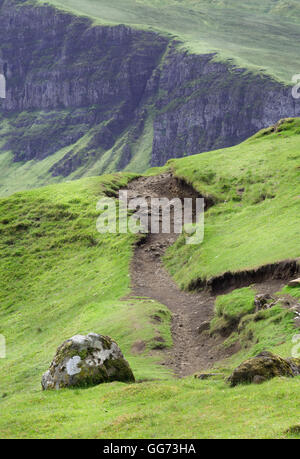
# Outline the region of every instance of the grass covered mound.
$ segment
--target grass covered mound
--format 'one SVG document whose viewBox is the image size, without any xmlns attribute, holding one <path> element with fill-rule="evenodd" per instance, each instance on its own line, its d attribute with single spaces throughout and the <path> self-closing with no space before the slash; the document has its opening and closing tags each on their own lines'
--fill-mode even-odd
<svg viewBox="0 0 300 459">
<path fill-rule="evenodd" d="M 168 164 L 174 171 L 176 175 L 191 184 L 202 194 L 213 198 L 215 204 L 205 215 L 205 241 L 199 245 L 185 245 L 182 236 L 168 251 L 165 259 L 167 267 L 181 287 L 188 288 L 198 279 L 204 280 L 228 272 L 250 269 L 290 258 L 294 259 L 300 257 L 300 118 L 284 120 L 275 127 L 260 132 L 240 145 L 233 147 L 177 160 L 171 160 Z"/>
<path fill-rule="evenodd" d="M 116 0 L 112 1 L 108 0 L 44 0 L 43 3 L 49 3 L 72 12 L 93 18 L 97 23 L 114 24 L 124 24 L 140 28 L 151 28 L 166 34 L 171 34 L 183 42 L 184 46 L 193 52 L 203 54 L 214 52 L 218 54 L 217 59 L 229 60 L 239 66 L 259 72 L 265 72 L 278 79 L 291 84 L 291 78 L 296 73 L 295 66 L 299 56 L 298 46 L 299 40 L 300 7 L 297 1 L 250 0 L 242 0 L 238 1 L 234 0 L 217 1 L 211 0 Z"/>
<path fill-rule="evenodd" d="M 220 296 L 216 299 L 215 306 L 215 316 L 211 323 L 211 332 L 218 331 L 226 333 L 236 326 L 237 326 L 242 317 L 253 312 L 255 308 L 254 302 L 255 292 L 251 287 L 235 290 L 230 294 Z"/>
</svg>

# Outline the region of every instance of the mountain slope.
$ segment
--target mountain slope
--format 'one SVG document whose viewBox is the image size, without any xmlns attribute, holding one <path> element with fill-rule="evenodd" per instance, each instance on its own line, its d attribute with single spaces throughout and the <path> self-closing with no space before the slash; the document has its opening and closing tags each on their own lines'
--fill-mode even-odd
<svg viewBox="0 0 300 459">
<path fill-rule="evenodd" d="M 0 101 L 0 193 L 4 196 L 16 191 L 66 180 L 123 170 L 143 173 L 149 165 L 161 166 L 170 158 L 185 156 L 237 144 L 262 128 L 272 124 L 282 117 L 300 115 L 300 104 L 292 98 L 290 87 L 272 77 L 256 71 L 250 72 L 251 65 L 246 61 L 244 70 L 221 58 L 216 58 L 211 49 L 186 51 L 174 36 L 161 31 L 145 29 L 141 26 L 101 25 L 89 18 L 31 1 L 1 0 L 0 14 L 3 25 L 0 31 L 0 70 L 5 73 L 7 81 L 7 98 Z M 223 17 L 222 11 L 214 4 L 205 6 Z M 140 3 L 116 9 L 124 12 L 144 4 Z M 290 56 L 277 45 L 279 56 Z M 228 30 L 233 34 L 237 33 L 233 24 Z M 100 6 L 104 5 L 103 1 L 92 3 Z M 279 67 L 287 68 L 284 61 Z"/>
</svg>

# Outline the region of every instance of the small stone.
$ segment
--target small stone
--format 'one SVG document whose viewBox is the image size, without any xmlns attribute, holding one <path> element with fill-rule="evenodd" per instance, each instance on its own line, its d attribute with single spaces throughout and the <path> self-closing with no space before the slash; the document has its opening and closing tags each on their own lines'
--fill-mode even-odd
<svg viewBox="0 0 300 459">
<path fill-rule="evenodd" d="M 210 329 L 210 322 L 206 321 L 204 322 L 199 326 L 197 330 L 199 334 L 201 334 L 205 331 L 211 330 Z"/>
<path fill-rule="evenodd" d="M 258 312 L 258 311 L 271 308 L 275 303 L 275 300 L 271 295 L 267 294 L 258 294 L 260 295 L 256 295 L 254 303 L 256 308 L 256 312 Z"/>
<path fill-rule="evenodd" d="M 203 374 L 197 374 L 196 373 L 195 378 L 202 380 L 206 380 L 214 377 L 224 377 L 224 375 L 220 373 L 207 373 Z"/>
<path fill-rule="evenodd" d="M 266 381 L 266 378 L 263 377 L 259 375 L 255 375 L 252 382 L 255 384 L 261 384 Z"/>
<path fill-rule="evenodd" d="M 292 280 L 288 283 L 288 286 L 293 287 L 300 287 L 300 278 Z"/>
</svg>

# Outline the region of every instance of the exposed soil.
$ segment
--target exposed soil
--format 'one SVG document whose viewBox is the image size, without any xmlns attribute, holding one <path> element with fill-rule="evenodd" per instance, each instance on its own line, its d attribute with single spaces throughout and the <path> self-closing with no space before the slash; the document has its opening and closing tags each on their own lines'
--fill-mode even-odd
<svg viewBox="0 0 300 459">
<path fill-rule="evenodd" d="M 225 284 L 227 280 L 222 278 L 220 288 L 206 289 L 200 292 L 192 293 L 185 292 L 180 290 L 163 266 L 162 259 L 166 249 L 175 242 L 178 236 L 171 225 L 171 231 L 168 235 L 161 232 L 157 234 L 150 233 L 136 246 L 131 268 L 132 290 L 132 296 L 136 297 L 151 298 L 167 306 L 172 313 L 172 333 L 174 345 L 171 350 L 166 351 L 166 356 L 164 364 L 169 366 L 179 378 L 200 371 L 207 370 L 217 362 L 231 355 L 239 350 L 237 346 L 225 349 L 221 344 L 225 338 L 219 337 L 212 337 L 206 332 L 199 333 L 199 326 L 204 322 L 210 321 L 213 316 L 213 311 L 216 295 L 220 289 L 225 290 L 234 288 L 231 275 L 227 287 Z M 192 187 L 175 178 L 169 172 L 155 177 L 141 177 L 131 182 L 127 187 L 128 199 L 143 198 L 149 203 L 151 198 L 165 197 L 169 199 L 178 198 L 195 198 L 200 197 Z M 256 286 L 259 293 L 269 293 L 273 294 L 281 289 L 287 283 L 282 279 L 273 279 L 269 281 L 262 275 L 261 282 Z M 150 217 L 151 213 L 145 207 L 144 212 Z M 171 211 L 171 220 L 174 224 L 174 215 Z M 213 202 L 206 202 L 207 207 Z"/>
<path fill-rule="evenodd" d="M 281 281 L 287 281 L 299 275 L 300 271 L 300 267 L 299 260 L 285 260 L 280 262 L 264 265 L 252 270 L 246 270 L 234 273 L 228 272 L 210 279 L 208 281 L 198 280 L 193 281 L 189 286 L 191 290 L 195 290 L 204 288 L 209 290 L 216 294 L 220 294 L 225 293 L 233 289 L 248 286 L 254 284 L 261 284 L 267 281 L 271 286 L 274 280 L 275 284 Z"/>
</svg>

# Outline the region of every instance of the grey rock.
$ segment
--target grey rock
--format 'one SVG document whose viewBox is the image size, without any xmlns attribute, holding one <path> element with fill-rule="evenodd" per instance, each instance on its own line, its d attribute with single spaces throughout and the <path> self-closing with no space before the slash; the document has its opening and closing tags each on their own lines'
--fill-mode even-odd
<svg viewBox="0 0 300 459">
<path fill-rule="evenodd" d="M 256 375 L 253 377 L 253 381 L 251 381 L 255 384 L 261 384 L 267 380 L 267 379 L 262 376 L 258 375 Z"/>
<path fill-rule="evenodd" d="M 196 374 L 195 377 L 196 378 L 200 380 L 205 380 L 210 379 L 216 377 L 224 377 L 224 375 L 220 373 L 205 373 L 203 374 Z"/>
<path fill-rule="evenodd" d="M 258 294 L 260 295 L 256 295 L 254 303 L 255 303 L 255 308 L 256 312 L 260 311 L 261 310 L 268 309 L 275 305 L 276 303 L 276 301 L 271 295 L 267 294 Z"/>
<path fill-rule="evenodd" d="M 77 335 L 64 342 L 58 349 L 48 371 L 45 372 L 42 378 L 42 386 L 43 390 L 54 389 L 58 389 L 70 387 L 86 387 L 112 381 L 134 382 L 134 376 L 118 345 L 111 338 L 93 333 L 91 333 L 86 336 Z"/>
</svg>

